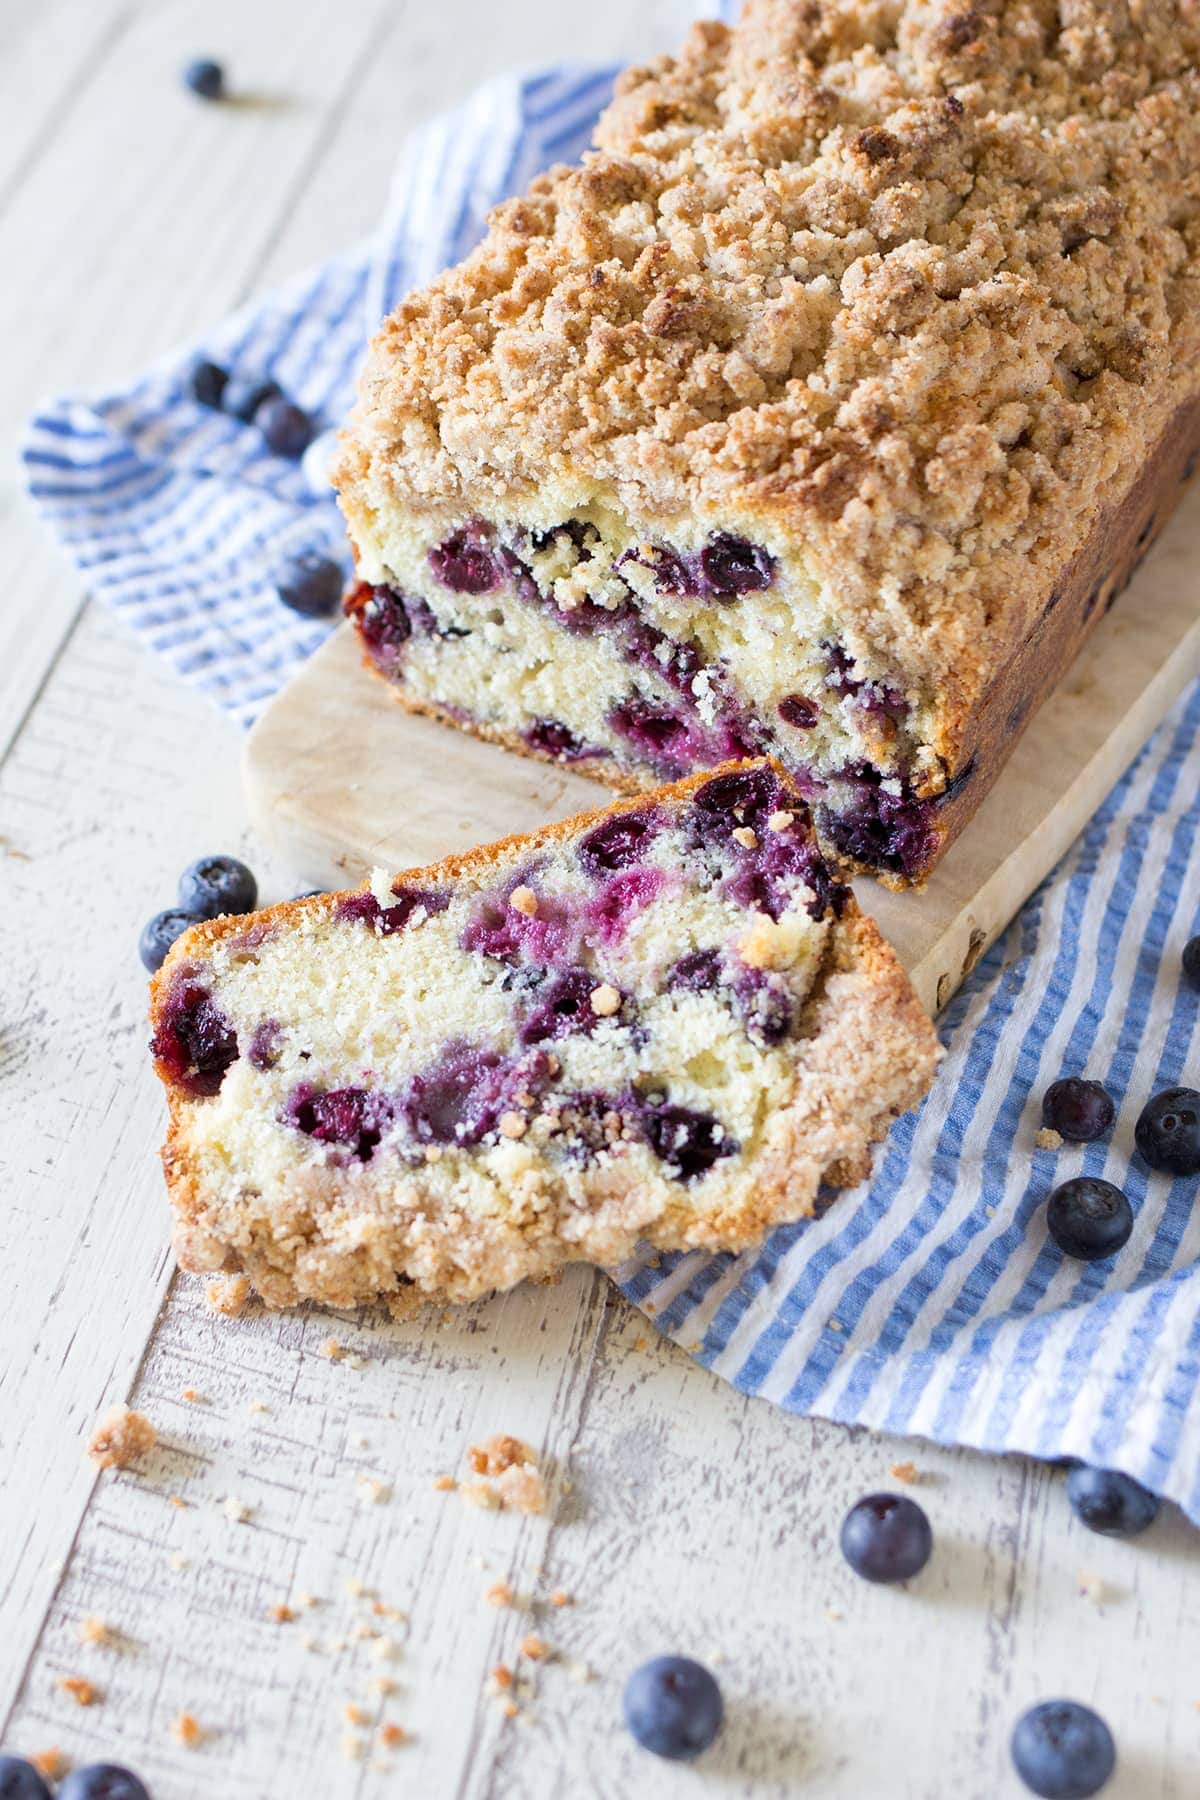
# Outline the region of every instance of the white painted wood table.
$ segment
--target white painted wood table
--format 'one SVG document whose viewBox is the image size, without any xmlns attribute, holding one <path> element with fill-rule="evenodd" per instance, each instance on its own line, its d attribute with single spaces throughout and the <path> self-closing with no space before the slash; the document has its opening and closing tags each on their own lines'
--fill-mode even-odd
<svg viewBox="0 0 1200 1800">
<path fill-rule="evenodd" d="M 6 1281 L 0 1320 L 0 1697 L 6 1748 L 128 1760 L 162 1800 L 225 1797 L 793 1794 L 843 1800 L 990 1800 L 1019 1792 L 1005 1750 L 1011 1719 L 1032 1698 L 1065 1691 L 1096 1703 L 1117 1728 L 1123 1759 L 1112 1800 L 1185 1800 L 1200 1793 L 1198 1539 L 1172 1514 L 1138 1547 L 1088 1537 L 1070 1519 L 1059 1476 L 1030 1464 L 909 1446 L 790 1417 L 742 1399 L 651 1333 L 601 1276 L 576 1272 L 559 1287 L 519 1292 L 463 1315 L 402 1327 L 312 1313 L 216 1321 L 169 1260 L 157 1151 L 163 1108 L 148 1069 L 136 930 L 198 851 L 230 848 L 260 867 L 268 900 L 292 885 L 245 830 L 234 733 L 96 611 L 26 513 L 11 452 L 0 472 L 0 1232 Z M 5 0 L 0 7 L 0 414 L 7 452 L 38 393 L 118 378 L 263 287 L 370 228 L 405 127 L 498 66 L 547 57 L 637 55 L 675 36 L 670 6 L 637 0 L 442 1 L 388 0 Z M 730 1719 L 719 1749 L 692 1770 L 658 1764 L 632 1747 L 617 1721 L 623 1673 L 663 1647 L 710 1659 L 725 1687 Z M 910 1454 L 923 1472 L 938 1553 L 909 1593 L 856 1584 L 835 1551 L 842 1510 Z M 477 1512 L 433 1482 L 497 1428 L 532 1440 L 554 1472 L 552 1509 L 543 1520 Z M 140 1471 L 94 1479 L 81 1446 L 100 1409 L 128 1396 L 160 1425 L 162 1447 Z M 223 55 L 260 105 L 206 110 L 177 87 L 177 66 L 196 51 Z M 485 1689 L 531 1630 L 553 1647 L 512 1721 Z M 483 1596 L 500 1579 L 536 1605 L 496 1610 Z M 181 1710 L 196 1715 L 204 1740 L 187 1749 L 170 1732 Z M 89 1615 L 122 1634 L 115 1648 L 80 1642 Z M 101 1696 L 82 1709 L 59 1684 L 79 1675 Z M 1079 1595 L 1081 1569 L 1105 1582 L 1103 1605 Z M 413 1734 L 401 1749 L 381 1747 L 386 1721 Z M 362 1477 L 386 1483 L 387 1499 L 364 1504 Z M 351 1354 L 333 1363 L 319 1349 L 332 1334 Z"/>
</svg>

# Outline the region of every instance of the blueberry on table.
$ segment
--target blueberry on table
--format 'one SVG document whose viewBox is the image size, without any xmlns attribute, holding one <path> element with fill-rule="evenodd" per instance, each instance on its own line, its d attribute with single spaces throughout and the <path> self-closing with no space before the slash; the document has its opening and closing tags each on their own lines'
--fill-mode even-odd
<svg viewBox="0 0 1200 1800">
<path fill-rule="evenodd" d="M 308 554 L 294 559 L 287 572 L 277 584 L 277 592 L 281 601 L 293 611 L 305 617 L 314 618 L 328 617 L 334 613 L 340 603 L 344 582 L 341 566 L 329 558 Z"/>
<path fill-rule="evenodd" d="M 25 1759 L 9 1755 L 0 1755 L 0 1800 L 51 1800 L 51 1791 L 37 1769 Z"/>
<path fill-rule="evenodd" d="M 1106 1470 L 1077 1465 L 1070 1471 L 1067 1481 L 1068 1499 L 1075 1514 L 1088 1529 L 1101 1534 L 1116 1537 L 1134 1536 L 1147 1529 L 1158 1515 L 1160 1504 L 1159 1498 L 1130 1477 L 1116 1470 Z"/>
<path fill-rule="evenodd" d="M 191 398 L 204 407 L 216 410 L 220 409 L 229 378 L 228 371 L 218 364 L 206 358 L 199 358 L 193 364 L 187 377 L 187 388 Z"/>
<path fill-rule="evenodd" d="M 214 60 L 206 58 L 192 60 L 186 65 L 182 73 L 183 82 L 195 95 L 210 101 L 221 100 L 226 96 L 225 73 L 222 65 Z"/>
<path fill-rule="evenodd" d="M 1100 1083 L 1076 1077 L 1065 1077 L 1053 1082 L 1046 1091 L 1042 1103 L 1042 1124 L 1056 1131 L 1065 1139 L 1075 1142 L 1092 1142 L 1111 1128 L 1114 1116 L 1114 1102 Z"/>
<path fill-rule="evenodd" d="M 1115 1743 L 1107 1726 L 1092 1709 L 1071 1700 L 1050 1700 L 1030 1708 L 1018 1720 L 1011 1738 L 1011 1756 L 1018 1774 L 1029 1789 L 1044 1800 L 1087 1800 L 1100 1791 L 1112 1774 L 1116 1761 Z"/>
<path fill-rule="evenodd" d="M 1112 1183 L 1097 1177 L 1080 1176 L 1065 1182 L 1051 1193 L 1047 1207 L 1047 1225 L 1050 1236 L 1063 1253 L 1081 1261 L 1094 1262 L 1115 1255 L 1129 1239 L 1133 1226 L 1132 1206 L 1123 1192 Z"/>
<path fill-rule="evenodd" d="M 1135 1125 L 1135 1139 L 1138 1150 L 1152 1169 L 1176 1175 L 1200 1174 L 1200 1092 L 1186 1087 L 1172 1087 L 1159 1092 L 1145 1106 Z"/>
<path fill-rule="evenodd" d="M 139 956 L 145 968 L 152 973 L 160 967 L 173 943 L 192 925 L 200 922 L 202 915 L 195 911 L 174 907 L 156 913 L 147 921 L 141 933 L 138 946 Z"/>
<path fill-rule="evenodd" d="M 223 393 L 222 410 L 244 423 L 251 423 L 259 409 L 268 400 L 282 396 L 283 391 L 277 382 L 261 373 L 243 374 L 232 372 Z"/>
<path fill-rule="evenodd" d="M 879 1493 L 864 1497 L 851 1508 L 843 1521 L 840 1538 L 842 1552 L 853 1571 L 866 1580 L 876 1583 L 902 1582 L 916 1575 L 926 1565 L 932 1552 L 933 1538 L 928 1518 L 922 1508 L 909 1498 L 888 1493 Z"/>
<path fill-rule="evenodd" d="M 633 1671 L 626 1684 L 622 1703 L 627 1727 L 640 1746 L 670 1760 L 691 1760 L 712 1745 L 723 1723 L 723 1701 L 717 1681 L 704 1666 L 687 1657 L 668 1655 L 652 1659 Z"/>
<path fill-rule="evenodd" d="M 300 407 L 282 395 L 276 394 L 267 397 L 254 412 L 253 421 L 272 453 L 293 460 L 298 460 L 313 440 L 315 428 L 308 414 Z"/>
<path fill-rule="evenodd" d="M 1200 988 L 1200 935 L 1189 940 L 1182 953 L 1182 966 L 1185 977 L 1195 988 Z"/>
<path fill-rule="evenodd" d="M 252 871 L 237 858 L 226 855 L 213 855 L 197 859 L 182 874 L 179 885 L 179 905 L 202 919 L 211 919 L 223 914 L 242 914 L 254 909 L 257 899 L 257 883 Z"/>
</svg>

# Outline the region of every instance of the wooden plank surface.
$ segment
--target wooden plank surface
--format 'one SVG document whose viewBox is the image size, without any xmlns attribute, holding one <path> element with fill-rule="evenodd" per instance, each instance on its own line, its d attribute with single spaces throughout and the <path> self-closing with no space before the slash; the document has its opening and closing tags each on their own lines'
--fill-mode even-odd
<svg viewBox="0 0 1200 1800">
<path fill-rule="evenodd" d="M 172 1277 L 156 1156 L 163 1108 L 145 1061 L 144 983 L 132 949 L 141 918 L 169 899 L 179 868 L 202 850 L 231 849 L 256 864 L 268 902 L 303 884 L 245 825 L 234 734 L 91 609 L 24 512 L 9 456 L 0 475 L 0 565 L 9 599 L 0 624 L 0 1224 L 6 1283 L 0 1327 L 0 1733 L 6 1747 L 122 1757 L 141 1769 L 158 1800 L 378 1796 L 807 1795 L 857 1800 L 1003 1800 L 1018 1793 L 1003 1748 L 1014 1711 L 1051 1690 L 1093 1699 L 1117 1727 L 1124 1761 L 1112 1800 L 1189 1800 L 1200 1788 L 1195 1538 L 1174 1514 L 1138 1547 L 1089 1538 L 1069 1519 L 1058 1475 L 1024 1463 L 887 1443 L 748 1403 L 654 1334 L 599 1277 L 582 1273 L 434 1324 L 255 1313 L 231 1324 L 210 1319 L 194 1285 Z M 564 0 L 450 0 L 439 10 L 355 0 L 172 0 L 170 5 L 50 0 L 0 20 L 0 192 L 0 435 L 9 449 L 36 394 L 114 378 L 369 224 L 381 206 L 394 148 L 407 124 L 493 67 L 546 57 L 635 54 L 674 35 L 671 6 L 584 8 Z M 641 1655 L 669 1645 L 710 1658 L 730 1697 L 729 1733 L 708 1766 L 677 1771 L 637 1753 L 616 1721 L 622 1674 Z M 912 1594 L 882 1594 L 850 1581 L 831 1544 L 841 1507 L 911 1453 L 924 1472 L 939 1554 Z M 516 1429 L 544 1450 L 554 1473 L 552 1513 L 530 1522 L 475 1513 L 430 1483 L 491 1429 Z M 143 1471 L 93 1480 L 80 1444 L 103 1404 L 131 1394 L 160 1424 L 164 1446 Z M 178 63 L 208 50 L 281 102 L 256 112 L 206 113 L 175 88 Z M 557 1650 L 515 1723 L 482 1690 L 531 1627 Z M 416 1733 L 384 1770 L 343 1755 L 343 1704 L 378 1708 Z M 577 1603 L 550 1613 L 491 1609 L 482 1590 L 503 1576 L 522 1594 L 568 1588 Z M 305 1586 L 326 1603 L 285 1626 L 263 1613 Z M 78 1625 L 90 1613 L 123 1630 L 119 1649 L 83 1646 Z M 179 1709 L 195 1710 L 207 1737 L 190 1753 L 169 1732 Z M 103 1697 L 83 1710 L 56 1684 L 70 1674 L 90 1677 Z M 319 1355 L 330 1334 L 363 1353 L 361 1369 Z M 408 1619 L 376 1614 L 345 1582 L 367 1584 Z M 364 1505 L 358 1474 L 384 1479 L 391 1498 Z M 1081 1569 L 1107 1584 L 1103 1606 L 1079 1595 Z M 361 1627 L 396 1640 L 384 1661 Z M 243 1525 L 223 1510 L 230 1497 L 253 1508 Z"/>
<path fill-rule="evenodd" d="M 894 894 L 867 880 L 857 883 L 859 897 L 896 948 L 926 1006 L 938 1010 L 1073 841 L 1200 666 L 1200 485 L 1185 495 L 1178 513 L 1113 611 L 1103 620 L 1055 696 L 1030 723 L 993 791 L 919 894 Z M 604 789 L 565 768 L 533 762 L 404 710 L 384 683 L 365 670 L 351 627 L 343 626 L 276 697 L 249 735 L 244 763 L 247 803 L 254 827 L 313 885 L 352 886 L 374 865 L 400 869 L 602 804 Z"/>
</svg>

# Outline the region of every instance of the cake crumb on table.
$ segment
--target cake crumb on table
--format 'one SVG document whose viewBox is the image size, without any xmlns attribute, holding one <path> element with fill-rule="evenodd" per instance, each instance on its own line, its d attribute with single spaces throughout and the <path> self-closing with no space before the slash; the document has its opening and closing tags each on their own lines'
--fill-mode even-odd
<svg viewBox="0 0 1200 1800">
<path fill-rule="evenodd" d="M 477 1474 L 497 1475 L 512 1467 L 536 1462 L 535 1454 L 528 1445 L 510 1434 L 495 1434 L 480 1445 L 469 1445 L 467 1456 L 472 1471 Z"/>
<path fill-rule="evenodd" d="M 379 1733 L 380 1741 L 386 1748 L 395 1748 L 410 1741 L 410 1733 L 404 1728 L 396 1724 L 390 1723 L 381 1727 Z"/>
<path fill-rule="evenodd" d="M 184 1401 L 192 1404 L 203 1405 L 209 1405 L 208 1398 L 193 1388 L 189 1387 L 182 1390 L 181 1397 Z"/>
<path fill-rule="evenodd" d="M 62 1677 L 59 1683 L 60 1688 L 72 1698 L 82 1707 L 89 1707 L 97 1703 L 102 1698 L 99 1690 L 88 1679 L 81 1677 Z"/>
<path fill-rule="evenodd" d="M 550 1654 L 550 1649 L 544 1640 L 534 1634 L 530 1634 L 523 1638 L 519 1646 L 519 1650 L 522 1655 L 531 1660 L 538 1661 L 546 1660 Z"/>
<path fill-rule="evenodd" d="M 436 1491 L 447 1492 L 455 1490 L 458 1484 L 453 1476 L 448 1474 L 441 1474 L 434 1479 L 433 1486 Z"/>
<path fill-rule="evenodd" d="M 507 1581 L 501 1580 L 491 1585 L 485 1592 L 485 1599 L 487 1603 L 497 1608 L 511 1607 L 514 1603 L 515 1597 L 514 1591 Z"/>
<path fill-rule="evenodd" d="M 28 1759 L 34 1768 L 48 1781 L 57 1781 L 65 1774 L 69 1766 L 67 1756 L 56 1746 L 51 1746 L 39 1752 L 32 1753 Z"/>
<path fill-rule="evenodd" d="M 916 1466 L 911 1460 L 894 1463 L 891 1467 L 890 1473 L 894 1479 L 906 1484 L 913 1485 L 918 1484 L 921 1478 Z"/>
<path fill-rule="evenodd" d="M 360 1726 L 369 1723 L 370 1719 L 367 1710 L 357 1703 L 348 1701 L 343 1704 L 341 1714 L 343 1720 L 347 1725 Z"/>
<path fill-rule="evenodd" d="M 210 1311 L 223 1317 L 236 1317 L 244 1310 L 251 1292 L 251 1283 L 245 1274 L 234 1274 L 215 1278 L 208 1282 L 205 1289 L 205 1302 Z"/>
<path fill-rule="evenodd" d="M 555 1588 L 549 1595 L 549 1604 L 557 1609 L 573 1604 L 573 1597 L 565 1590 L 561 1588 Z"/>
<path fill-rule="evenodd" d="M 246 1504 L 233 1496 L 227 1496 L 222 1503 L 222 1510 L 227 1519 L 234 1523 L 242 1524 L 249 1522 L 252 1509 Z"/>
<path fill-rule="evenodd" d="M 337 1362 L 343 1359 L 347 1353 L 340 1341 L 331 1336 L 323 1340 L 318 1347 L 318 1354 L 330 1361 Z"/>
<path fill-rule="evenodd" d="M 489 1688 L 494 1693 L 502 1693 L 511 1689 L 515 1683 L 512 1669 L 503 1663 L 494 1667 L 489 1678 Z"/>
<path fill-rule="evenodd" d="M 287 1623 L 293 1621 L 296 1615 L 292 1607 L 284 1603 L 277 1603 L 269 1609 L 269 1616 L 275 1623 Z"/>
<path fill-rule="evenodd" d="M 181 1711 L 171 1723 L 171 1734 L 180 1745 L 189 1749 L 197 1747 L 203 1738 L 204 1732 L 195 1716 L 187 1711 Z"/>
<path fill-rule="evenodd" d="M 1056 1151 L 1062 1148 L 1064 1140 L 1059 1132 L 1049 1127 L 1041 1127 L 1035 1135 L 1035 1143 L 1039 1148 L 1051 1151 Z"/>
<path fill-rule="evenodd" d="M 1078 1589 L 1080 1596 L 1098 1607 L 1102 1607 L 1104 1603 L 1110 1596 L 1104 1580 L 1096 1573 L 1086 1570 L 1080 1570 L 1078 1578 Z"/>
<path fill-rule="evenodd" d="M 78 1636 L 81 1643 L 97 1646 L 111 1647 L 117 1642 L 117 1633 L 106 1623 L 96 1616 L 90 1615 L 81 1620 L 78 1630 Z"/>
<path fill-rule="evenodd" d="M 351 1731 L 343 1734 L 340 1743 L 340 1751 L 344 1760 L 351 1761 L 359 1761 L 364 1758 L 367 1750 L 366 1740 L 355 1736 Z"/>
<path fill-rule="evenodd" d="M 360 1499 L 368 1504 L 383 1504 L 391 1499 L 392 1491 L 390 1484 L 378 1478 L 363 1475 L 358 1478 L 357 1491 Z"/>
<path fill-rule="evenodd" d="M 146 1416 L 122 1403 L 111 1407 L 97 1424 L 87 1446 L 87 1457 L 101 1470 L 126 1467 L 148 1453 L 157 1442 L 157 1430 Z"/>
</svg>

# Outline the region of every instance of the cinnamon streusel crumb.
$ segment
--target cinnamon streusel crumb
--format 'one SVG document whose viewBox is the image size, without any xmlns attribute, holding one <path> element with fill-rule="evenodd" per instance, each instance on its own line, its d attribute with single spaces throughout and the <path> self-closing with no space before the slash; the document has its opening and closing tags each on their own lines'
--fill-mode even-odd
<svg viewBox="0 0 1200 1800">
<path fill-rule="evenodd" d="M 252 1292 L 250 1280 L 243 1273 L 214 1278 L 205 1285 L 205 1300 L 210 1311 L 225 1317 L 237 1317 L 244 1309 Z"/>
<path fill-rule="evenodd" d="M 180 1745 L 189 1749 L 197 1747 L 203 1739 L 204 1732 L 195 1716 L 187 1711 L 181 1711 L 171 1723 L 171 1734 Z"/>
<path fill-rule="evenodd" d="M 101 1470 L 126 1467 L 148 1453 L 157 1442 L 157 1430 L 146 1416 L 122 1403 L 114 1406 L 104 1415 L 94 1430 L 86 1451 L 90 1459 Z"/>
<path fill-rule="evenodd" d="M 97 1703 L 102 1698 L 99 1691 L 89 1679 L 81 1677 L 63 1677 L 58 1684 L 62 1690 L 75 1700 L 80 1707 L 89 1707 Z"/>
</svg>

